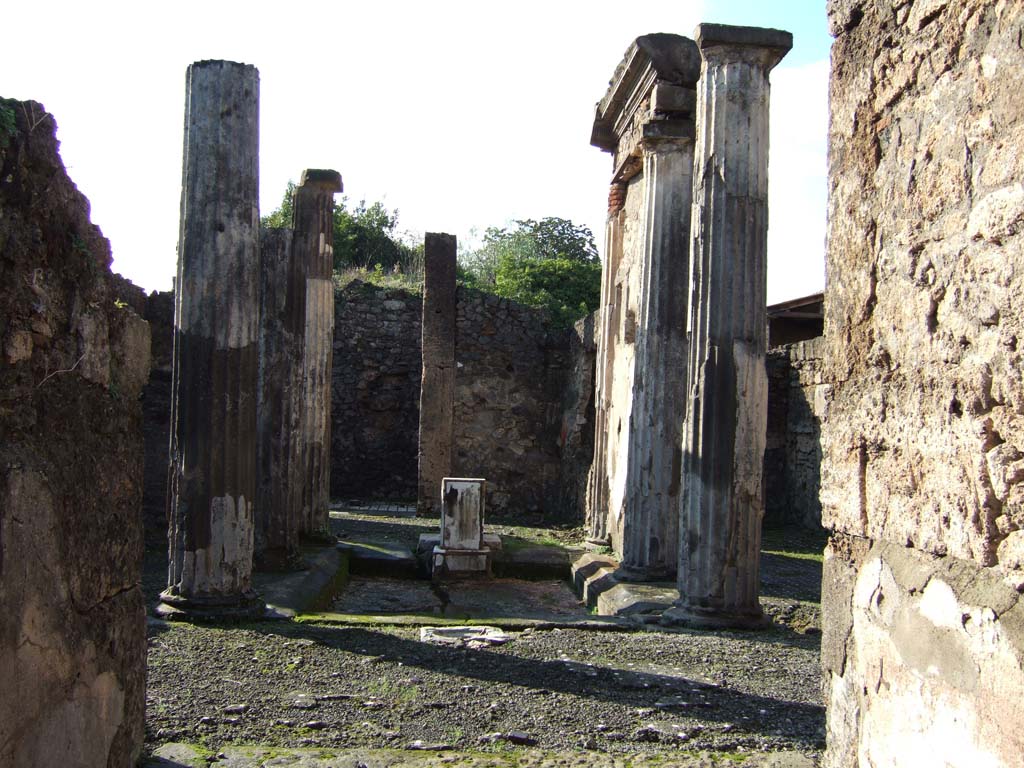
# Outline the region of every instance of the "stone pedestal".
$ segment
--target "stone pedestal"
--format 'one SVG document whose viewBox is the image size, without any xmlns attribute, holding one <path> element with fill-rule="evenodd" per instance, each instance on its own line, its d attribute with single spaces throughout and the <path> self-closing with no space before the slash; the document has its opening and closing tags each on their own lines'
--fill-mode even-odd
<svg viewBox="0 0 1024 768">
<path fill-rule="evenodd" d="M 158 610 L 163 615 L 209 619 L 254 616 L 264 611 L 250 584 L 253 548 L 253 506 L 256 493 L 256 404 L 257 400 L 259 229 L 258 188 L 258 73 L 255 67 L 226 61 L 202 61 L 190 66 L 187 73 L 183 182 L 176 295 L 169 484 L 170 557 L 168 583 Z"/>
<path fill-rule="evenodd" d="M 293 480 L 294 488 L 302 493 L 299 517 L 299 532 L 302 537 L 315 541 L 333 542 L 329 528 L 331 380 L 334 314 L 333 253 L 333 196 L 343 190 L 341 176 L 337 171 L 326 169 L 305 170 L 294 197 L 294 246 L 296 271 L 291 279 L 296 299 L 291 313 L 296 335 L 302 338 L 302 375 L 301 388 L 302 406 L 298 427 L 298 449 L 302 453 L 293 466 L 298 468 L 301 478 Z"/>
<path fill-rule="evenodd" d="M 441 507 L 437 494 L 443 479 L 452 472 L 454 428 L 455 337 L 456 333 L 456 238 L 452 234 L 426 233 L 424 259 L 424 288 L 422 310 L 422 376 L 420 396 L 418 466 L 418 513 L 425 516 L 439 516 Z"/>
<path fill-rule="evenodd" d="M 697 98 L 697 122 L 689 319 L 690 351 L 687 416 L 682 444 L 684 497 L 681 519 L 678 578 L 679 602 L 662 617 L 665 622 L 704 626 L 758 626 L 766 622 L 758 600 L 760 531 L 763 508 L 762 473 L 767 408 L 766 341 L 766 265 L 769 92 L 768 73 L 792 46 L 791 34 L 775 30 L 703 24 L 694 33 L 703 59 Z"/>
<path fill-rule="evenodd" d="M 483 525 L 486 481 L 482 479 L 464 478 L 444 478 L 441 487 L 442 508 L 440 544 L 433 549 L 431 563 L 432 577 L 436 579 L 445 577 L 490 574 L 491 551 L 484 543 Z"/>
</svg>

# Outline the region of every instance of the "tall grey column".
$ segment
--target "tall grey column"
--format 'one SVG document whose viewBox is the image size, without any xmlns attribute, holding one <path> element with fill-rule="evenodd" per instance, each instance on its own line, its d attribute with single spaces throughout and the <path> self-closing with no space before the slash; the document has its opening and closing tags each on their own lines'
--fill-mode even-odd
<svg viewBox="0 0 1024 768">
<path fill-rule="evenodd" d="M 690 216 L 693 176 L 693 121 L 680 121 L 668 127 L 657 124 L 647 126 L 659 135 L 642 141 L 645 188 L 643 233 L 644 253 L 640 285 L 639 310 L 626 491 L 621 562 L 617 575 L 625 580 L 652 581 L 671 579 L 676 575 L 679 513 L 681 508 L 680 480 L 682 423 L 685 413 L 685 386 L 688 350 L 686 333 Z"/>
<path fill-rule="evenodd" d="M 333 195 L 342 191 L 341 175 L 335 170 L 310 169 L 305 171 L 295 192 L 293 214 L 295 262 L 298 270 L 293 279 L 297 296 L 301 295 L 304 300 L 294 305 L 294 321 L 301 321 L 303 331 L 302 402 L 300 435 L 302 483 L 297 484 L 303 494 L 298 532 L 306 539 L 330 542 L 329 516 L 331 377 L 334 318 L 333 251 Z"/>
<path fill-rule="evenodd" d="M 758 598 L 760 530 L 763 508 L 762 469 L 766 427 L 767 379 L 764 362 L 766 347 L 766 271 L 769 72 L 792 46 L 792 35 L 778 30 L 703 24 L 694 33 L 703 59 L 698 94 L 690 306 L 688 328 L 691 335 L 687 419 L 684 431 L 684 500 L 681 518 L 678 581 L 680 596 L 676 606 L 663 616 L 666 622 L 705 626 L 758 626 L 765 622 Z"/>
<path fill-rule="evenodd" d="M 421 329 L 422 373 L 420 397 L 418 465 L 418 511 L 420 515 L 441 517 L 441 486 L 443 478 L 451 475 L 454 437 L 454 404 L 456 305 L 456 239 L 453 235 L 438 233 L 425 233 L 424 286 Z"/>
<path fill-rule="evenodd" d="M 257 405 L 258 431 L 257 462 L 258 472 L 255 514 L 255 565 L 260 570 L 286 570 L 300 565 L 297 510 L 291 499 L 293 455 L 298 434 L 297 427 L 301 415 L 303 326 L 293 322 L 295 298 L 291 278 L 296 268 L 293 247 L 293 230 L 288 228 L 262 230 L 261 234 L 259 399 Z"/>
<path fill-rule="evenodd" d="M 254 500 L 256 493 L 256 404 L 257 400 L 259 211 L 258 204 L 258 72 L 254 66 L 222 61 L 202 61 L 190 66 L 187 74 L 180 234 L 176 292 L 169 489 L 170 560 L 168 582 L 159 611 L 165 615 L 206 618 L 262 614 L 263 607 L 251 587 Z"/>
</svg>

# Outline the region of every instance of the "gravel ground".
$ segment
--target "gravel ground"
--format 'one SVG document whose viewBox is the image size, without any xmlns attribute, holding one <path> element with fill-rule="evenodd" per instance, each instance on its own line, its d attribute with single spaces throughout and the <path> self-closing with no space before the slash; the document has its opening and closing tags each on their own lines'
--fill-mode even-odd
<svg viewBox="0 0 1024 768">
<path fill-rule="evenodd" d="M 824 745 L 824 709 L 821 703 L 817 599 L 820 591 L 820 563 L 809 553 L 820 550 L 820 539 L 767 533 L 764 562 L 765 606 L 777 625 L 763 632 L 525 630 L 513 633 L 507 644 L 476 649 L 443 647 L 420 642 L 418 628 L 402 626 L 340 626 L 323 623 L 273 622 L 217 627 L 150 622 L 146 750 L 174 741 L 198 743 L 214 750 L 233 743 L 287 747 L 370 748 L 446 747 L 501 753 L 531 747 L 586 755 L 663 758 L 696 750 L 751 752 L 797 750 L 814 758 Z M 157 552 L 148 559 L 144 585 L 151 600 L 164 584 L 163 557 Z M 406 537 L 419 532 L 418 521 L 402 520 Z"/>
</svg>

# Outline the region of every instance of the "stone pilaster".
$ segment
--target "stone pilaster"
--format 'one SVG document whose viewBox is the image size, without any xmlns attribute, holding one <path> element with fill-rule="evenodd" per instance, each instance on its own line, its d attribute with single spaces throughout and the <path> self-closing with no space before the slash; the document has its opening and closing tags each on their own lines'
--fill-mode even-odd
<svg viewBox="0 0 1024 768">
<path fill-rule="evenodd" d="M 606 226 L 606 254 L 602 266 L 601 299 L 598 320 L 600 327 L 598 335 L 599 340 L 595 366 L 595 436 L 594 457 L 588 477 L 586 514 L 585 525 L 587 541 L 593 544 L 607 544 L 608 536 L 607 520 L 608 516 L 608 474 L 607 461 L 608 423 L 611 393 L 612 356 L 609 343 L 604 340 L 615 326 L 613 319 L 614 310 L 612 294 L 621 248 L 621 227 L 620 215 L 625 199 L 625 184 L 617 182 L 610 185 Z"/>
<path fill-rule="evenodd" d="M 422 378 L 420 400 L 418 466 L 418 510 L 420 515 L 440 517 L 442 480 L 451 474 L 453 452 L 456 313 L 456 238 L 452 234 L 426 233 L 424 259 L 424 288 L 422 310 Z"/>
<path fill-rule="evenodd" d="M 791 34 L 776 30 L 703 24 L 694 33 L 703 59 L 698 91 L 689 316 L 690 351 L 687 415 L 682 445 L 684 497 L 681 519 L 678 577 L 680 599 L 665 615 L 665 622 L 715 626 L 757 626 L 765 622 L 758 598 L 760 531 L 763 508 L 762 472 L 767 408 L 766 341 L 766 271 L 769 72 L 792 46 Z"/>
<path fill-rule="evenodd" d="M 643 234 L 644 250 L 640 283 L 639 308 L 625 501 L 620 578 L 641 581 L 656 581 L 674 578 L 676 572 L 680 503 L 681 441 L 688 346 L 685 330 L 687 306 L 689 240 L 693 161 L 693 125 L 685 121 L 667 130 L 654 124 L 656 137 L 642 140 L 645 187 Z"/>
<path fill-rule="evenodd" d="M 259 306 L 258 110 L 259 76 L 255 67 L 226 61 L 203 61 L 191 65 L 187 72 L 181 217 L 176 293 L 169 489 L 170 554 L 168 587 L 162 594 L 161 613 L 202 619 L 262 614 L 263 607 L 251 587 L 256 469 L 256 421 Z"/>
<path fill-rule="evenodd" d="M 600 318 L 602 325 L 596 371 L 595 453 L 588 488 L 587 538 L 610 544 L 620 563 L 618 578 L 642 581 L 671 579 L 675 573 L 680 489 L 680 431 L 684 406 L 689 219 L 692 181 L 695 91 L 701 59 L 694 41 L 677 35 L 657 34 L 638 37 L 628 49 L 597 109 L 590 143 L 612 154 L 613 163 Z"/>
<path fill-rule="evenodd" d="M 302 481 L 297 484 L 302 493 L 299 532 L 305 539 L 330 540 L 329 522 L 331 373 L 334 318 L 333 253 L 333 195 L 343 190 L 341 176 L 336 170 L 304 170 L 300 185 L 295 190 L 293 215 L 295 263 L 298 271 L 293 279 L 297 295 L 304 297 L 294 307 L 294 322 L 301 322 L 301 331 L 296 332 L 303 337 L 302 406 L 299 424 L 299 444 Z"/>
</svg>

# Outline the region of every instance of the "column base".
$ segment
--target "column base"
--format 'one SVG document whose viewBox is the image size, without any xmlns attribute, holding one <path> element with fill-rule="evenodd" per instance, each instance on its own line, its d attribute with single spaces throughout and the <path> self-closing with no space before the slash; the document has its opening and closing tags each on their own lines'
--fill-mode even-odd
<svg viewBox="0 0 1024 768">
<path fill-rule="evenodd" d="M 256 620 L 266 618 L 278 618 L 277 614 L 269 610 L 260 597 L 252 590 L 242 594 L 211 597 L 185 597 L 173 591 L 169 588 L 160 594 L 160 601 L 155 610 L 158 616 L 167 620 L 203 622 L 223 622 Z"/>
<path fill-rule="evenodd" d="M 677 604 L 662 614 L 660 622 L 664 626 L 693 628 L 698 629 L 734 629 L 761 630 L 769 628 L 772 624 L 771 618 L 764 614 L 759 605 L 756 612 L 745 612 L 741 613 L 689 607 Z"/>
<path fill-rule="evenodd" d="M 334 547 L 338 541 L 338 537 L 329 530 L 320 530 L 300 533 L 299 537 L 301 545 L 306 546 L 317 547 L 321 546 L 325 547 L 329 546 Z"/>
<path fill-rule="evenodd" d="M 621 565 L 612 573 L 619 582 L 636 583 L 676 582 L 676 573 L 665 568 L 641 568 L 623 565 Z"/>
<path fill-rule="evenodd" d="M 261 572 L 288 573 L 305 570 L 307 566 L 302 556 L 302 552 L 282 549 L 268 549 L 254 556 L 253 570 Z"/>
</svg>

